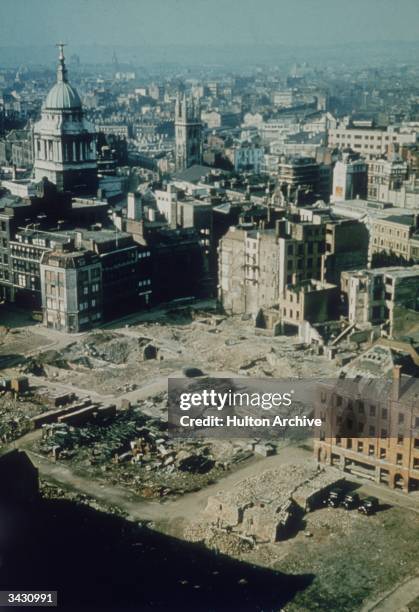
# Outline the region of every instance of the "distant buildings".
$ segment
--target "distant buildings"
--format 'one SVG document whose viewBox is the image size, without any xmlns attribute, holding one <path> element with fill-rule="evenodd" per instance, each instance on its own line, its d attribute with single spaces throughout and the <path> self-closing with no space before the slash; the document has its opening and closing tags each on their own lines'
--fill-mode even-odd
<svg viewBox="0 0 419 612">
<path fill-rule="evenodd" d="M 30 129 L 25 129 L 23 130 L 11 130 L 4 138 L 0 140 L 0 164 L 14 165 L 18 168 L 23 168 L 28 169 L 32 167 L 33 161 L 33 141 L 32 134 Z"/>
<path fill-rule="evenodd" d="M 264 148 L 253 145 L 250 143 L 245 142 L 236 145 L 226 152 L 227 157 L 231 160 L 236 172 L 244 172 L 258 174 L 261 172 L 264 161 Z"/>
</svg>

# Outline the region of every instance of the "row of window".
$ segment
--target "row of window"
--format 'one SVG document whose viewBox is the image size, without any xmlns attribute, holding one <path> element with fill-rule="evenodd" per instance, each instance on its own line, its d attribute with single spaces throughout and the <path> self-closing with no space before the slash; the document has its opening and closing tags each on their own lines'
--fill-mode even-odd
<svg viewBox="0 0 419 612">
<path fill-rule="evenodd" d="M 375 456 L 375 445 L 371 444 L 365 445 L 363 440 L 356 440 L 356 452 L 362 453 L 367 452 L 369 456 Z M 378 451 L 380 460 L 386 460 L 388 457 L 387 448 L 379 447 Z M 403 460 L 404 456 L 402 452 L 398 452 L 396 455 L 396 461 L 395 461 L 397 465 L 403 465 Z M 413 457 L 412 461 L 412 465 L 413 469 L 419 469 L 419 457 Z M 347 449 L 352 450 L 353 448 L 353 440 L 348 437 L 346 447 Z M 336 437 L 336 445 L 341 447 L 342 443 L 341 438 Z M 415 439 L 415 443 L 414 445 L 416 449 L 419 449 L 419 439 Z"/>
</svg>

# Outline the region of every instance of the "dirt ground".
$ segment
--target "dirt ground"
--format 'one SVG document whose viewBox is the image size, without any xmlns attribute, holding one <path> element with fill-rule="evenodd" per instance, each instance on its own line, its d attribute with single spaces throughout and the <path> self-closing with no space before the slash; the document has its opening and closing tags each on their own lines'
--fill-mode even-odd
<svg viewBox="0 0 419 612">
<path fill-rule="evenodd" d="M 334 363 L 305 349 L 292 337 L 266 337 L 256 335 L 252 323 L 237 317 L 227 318 L 207 312 L 194 312 L 186 308 L 182 312 L 161 314 L 139 323 L 116 323 L 107 329 L 71 337 L 57 334 L 36 325 L 24 327 L 17 324 L 0 335 L 0 356 L 25 355 L 28 361 L 13 372 L 27 369 L 32 383 L 53 388 L 54 384 L 112 398 L 128 397 L 137 390 L 144 391 L 144 398 L 150 405 L 145 412 L 162 418 L 162 411 L 153 400 L 149 388 L 158 381 L 165 387 L 167 376 L 191 365 L 209 373 L 258 377 L 324 378 L 337 376 Z M 232 546 L 228 553 L 240 560 L 292 574 L 308 574 L 313 578 L 310 586 L 298 594 L 286 608 L 286 612 L 333 610 L 348 612 L 362 609 L 364 602 L 376 598 L 409 577 L 416 574 L 419 563 L 417 544 L 419 533 L 419 515 L 409 509 L 396 506 L 385 506 L 376 516 L 364 517 L 353 511 L 325 508 L 306 515 L 298 533 L 288 540 L 274 544 L 260 545 L 254 548 Z M 45 472 L 65 470 L 75 489 L 86 492 L 93 482 L 104 500 L 119 488 L 115 484 L 122 483 L 120 498 L 126 501 L 126 510 L 156 521 L 158 517 L 167 522 L 167 531 L 180 532 L 205 504 L 209 492 L 236 478 L 235 469 L 228 471 L 216 484 L 212 484 L 221 474 L 215 471 L 191 478 L 189 474 L 165 473 L 152 469 L 139 474 L 137 466 L 125 465 L 126 483 L 120 480 L 121 466 L 97 461 L 91 448 L 80 451 L 75 459 L 54 464 L 42 457 L 38 459 Z M 0 417 L 4 423 L 17 417 L 23 425 L 22 432 L 12 424 L 13 438 L 26 432 L 28 417 L 39 411 L 40 406 L 17 402 L 10 406 L 0 399 Z M 164 505 L 154 500 L 128 501 L 126 495 L 137 494 L 147 486 L 147 480 L 152 490 L 156 483 L 162 488 L 171 488 L 180 495 L 169 496 Z M 150 344 L 157 349 L 157 358 L 144 361 L 144 348 Z M 253 460 L 239 470 L 259 471 L 259 460 Z M 263 464 L 280 462 L 281 456 L 260 460 Z M 217 448 L 213 455 L 222 455 L 222 449 Z"/>
<path fill-rule="evenodd" d="M 308 588 L 298 593 L 293 601 L 284 608 L 286 612 L 308 612 L 330 610 L 345 612 L 360 611 L 367 600 L 372 600 L 394 587 L 409 576 L 416 574 L 419 561 L 417 546 L 419 535 L 419 515 L 404 508 L 384 506 L 383 510 L 371 517 L 366 517 L 355 511 L 327 508 L 317 510 L 305 516 L 301 528 L 293 538 L 273 544 L 261 544 L 247 552 L 243 544 L 232 541 L 226 549 L 230 555 L 248 563 L 269 567 L 292 575 L 311 574 L 313 579 Z M 214 538 L 208 544 L 215 547 L 226 544 Z"/>
<path fill-rule="evenodd" d="M 336 367 L 333 362 L 313 354 L 311 350 L 305 349 L 291 336 L 267 337 L 256 335 L 252 323 L 237 317 L 224 318 L 206 312 L 198 313 L 186 309 L 180 313 L 159 315 L 156 320 L 125 326 L 114 325 L 112 330 L 94 331 L 77 338 L 60 338 L 60 346 L 55 346 L 53 337 L 47 349 L 41 350 L 47 341 L 38 328 L 6 334 L 2 347 L 3 354 L 24 352 L 23 347 L 36 347 L 38 342 L 42 343 L 23 368 L 27 373 L 37 375 L 46 380 L 62 383 L 106 396 L 111 395 L 118 397 L 129 391 L 142 387 L 144 383 L 164 378 L 188 365 L 199 367 L 205 372 L 229 372 L 239 376 L 309 378 L 332 376 L 336 375 Z M 145 345 L 150 345 L 158 351 L 157 359 L 144 360 L 143 353 Z M 21 334 L 25 335 L 20 345 L 15 338 Z"/>
<path fill-rule="evenodd" d="M 364 601 L 390 589 L 406 577 L 417 572 L 419 557 L 417 546 L 419 535 L 419 515 L 393 506 L 371 517 L 365 517 L 356 512 L 347 512 L 342 509 L 325 509 L 307 516 L 306 530 L 314 534 L 312 538 L 305 537 L 303 533 L 299 533 L 285 558 L 274 563 L 272 567 L 291 573 L 302 572 L 313 572 L 316 578 L 308 589 L 298 595 L 286 609 L 290 612 L 305 610 L 322 610 L 327 608 L 342 611 L 361 610 Z"/>
</svg>

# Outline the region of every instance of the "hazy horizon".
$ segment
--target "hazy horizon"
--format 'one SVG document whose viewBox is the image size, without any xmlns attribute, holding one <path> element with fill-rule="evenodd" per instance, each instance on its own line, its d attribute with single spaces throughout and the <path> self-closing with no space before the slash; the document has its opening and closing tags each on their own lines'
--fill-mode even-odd
<svg viewBox="0 0 419 612">
<path fill-rule="evenodd" d="M 419 40 L 419 0 L 351 0 L 260 0 L 256 3 L 252 0 L 70 0 L 0 0 L 0 46 L 13 46 L 54 45 L 60 38 L 76 47 L 82 45 L 137 46 L 199 45 L 220 46 L 232 44 L 233 39 L 235 45 L 269 45 L 320 46 L 375 41 L 390 41 L 407 42 Z"/>
</svg>

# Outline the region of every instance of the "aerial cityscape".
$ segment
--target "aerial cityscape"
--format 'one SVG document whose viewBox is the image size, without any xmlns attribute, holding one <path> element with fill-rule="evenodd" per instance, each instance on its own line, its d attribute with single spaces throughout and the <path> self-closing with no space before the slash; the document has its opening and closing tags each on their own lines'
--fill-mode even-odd
<svg viewBox="0 0 419 612">
<path fill-rule="evenodd" d="M 261 612 L 337 611 L 419 612 L 419 98 L 419 2 L 296 0 L 199 0 L 71 0 L 0 1 L 0 606 L 55 606 L 63 610 Z"/>
</svg>

